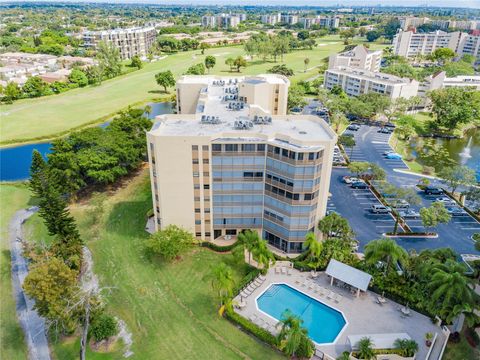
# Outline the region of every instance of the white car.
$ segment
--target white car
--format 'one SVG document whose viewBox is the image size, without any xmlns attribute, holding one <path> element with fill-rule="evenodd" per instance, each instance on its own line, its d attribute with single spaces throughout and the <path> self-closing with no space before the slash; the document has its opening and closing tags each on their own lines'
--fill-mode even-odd
<svg viewBox="0 0 480 360">
<path fill-rule="evenodd" d="M 438 202 L 442 203 L 446 205 L 455 205 L 456 203 L 455 201 L 448 197 L 444 196 L 435 199 L 434 202 Z"/>
</svg>

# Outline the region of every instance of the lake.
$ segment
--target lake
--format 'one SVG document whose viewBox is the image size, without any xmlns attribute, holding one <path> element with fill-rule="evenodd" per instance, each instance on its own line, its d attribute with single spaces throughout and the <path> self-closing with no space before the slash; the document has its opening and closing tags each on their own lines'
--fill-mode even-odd
<svg viewBox="0 0 480 360">
<path fill-rule="evenodd" d="M 476 171 L 478 181 L 480 181 L 480 129 L 473 129 L 466 132 L 466 136 L 458 139 L 427 139 L 424 141 L 431 141 L 445 150 L 449 157 L 458 164 L 467 166 Z M 415 157 L 415 143 L 411 144 L 410 154 Z M 420 164 L 422 160 L 418 160 Z"/>
<path fill-rule="evenodd" d="M 50 151 L 51 143 L 47 142 L 43 142 L 4 148 L 0 148 L 0 181 L 12 181 L 25 180 L 29 178 L 29 172 L 33 150 L 38 150 L 44 157 L 46 159 L 47 155 Z M 158 115 L 172 113 L 172 107 L 170 102 L 162 102 L 158 103 L 151 103 L 147 104 L 153 109 L 148 117 L 152 120 Z M 111 122 L 109 121 L 98 125 L 103 128 L 106 127 Z"/>
</svg>

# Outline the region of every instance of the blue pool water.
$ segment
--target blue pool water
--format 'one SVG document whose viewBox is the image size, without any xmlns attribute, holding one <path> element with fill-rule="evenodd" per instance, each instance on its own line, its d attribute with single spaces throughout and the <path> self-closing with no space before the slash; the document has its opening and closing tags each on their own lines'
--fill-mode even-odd
<svg viewBox="0 0 480 360">
<path fill-rule="evenodd" d="M 278 320 L 282 320 L 282 314 L 287 310 L 300 317 L 303 321 L 302 326 L 308 330 L 308 334 L 311 339 L 318 344 L 334 342 L 340 332 L 346 324 L 344 317 L 340 312 L 300 292 L 285 284 L 272 284 L 257 300 L 257 304 L 259 309 Z"/>
</svg>

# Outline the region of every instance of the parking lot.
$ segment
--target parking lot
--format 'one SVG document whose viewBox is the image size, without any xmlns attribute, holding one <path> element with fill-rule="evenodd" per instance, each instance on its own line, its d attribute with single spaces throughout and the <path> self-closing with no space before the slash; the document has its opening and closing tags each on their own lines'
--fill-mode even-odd
<svg viewBox="0 0 480 360">
<path fill-rule="evenodd" d="M 360 249 L 371 240 L 381 237 L 383 233 L 393 231 L 394 221 L 390 215 L 382 215 L 372 214 L 369 210 L 373 204 L 380 204 L 374 195 L 368 190 L 354 190 L 348 185 L 342 182 L 342 177 L 350 174 L 348 169 L 335 168 L 332 173 L 330 191 L 332 195 L 329 200 L 327 209 L 336 211 L 348 219 L 360 242 Z M 378 164 L 386 171 L 388 181 L 399 187 L 414 187 L 422 199 L 422 204 L 418 206 L 412 206 L 411 209 L 418 211 L 423 207 L 429 207 L 435 199 L 444 195 L 434 196 L 427 196 L 415 186 L 421 177 L 400 172 L 409 169 L 402 160 L 386 159 L 383 153 L 391 149 L 388 143 L 390 135 L 377 132 L 381 128 L 374 126 L 362 125 L 358 131 L 348 131 L 345 133 L 353 133 L 356 143 L 351 156 L 351 161 L 365 161 Z M 414 249 L 418 251 L 428 248 L 450 247 L 460 254 L 480 254 L 474 248 L 471 238 L 472 234 L 480 231 L 480 223 L 466 213 L 462 216 L 453 216 L 449 224 L 441 224 L 433 230 L 438 233 L 438 238 L 396 238 L 397 242 L 407 249 Z M 420 219 L 407 219 L 407 223 L 414 232 L 426 232 Z M 448 205 L 447 207 L 458 208 L 458 205 Z M 440 185 L 435 180 L 432 184 Z M 351 149 L 346 149 L 348 155 Z"/>
</svg>

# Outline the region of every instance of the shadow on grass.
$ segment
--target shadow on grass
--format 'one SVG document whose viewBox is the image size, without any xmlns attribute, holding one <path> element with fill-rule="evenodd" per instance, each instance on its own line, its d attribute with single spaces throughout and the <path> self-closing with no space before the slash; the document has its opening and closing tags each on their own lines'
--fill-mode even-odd
<svg viewBox="0 0 480 360">
<path fill-rule="evenodd" d="M 145 231 L 145 227 L 147 219 L 145 215 L 151 207 L 151 199 L 144 195 L 145 201 L 123 201 L 115 204 L 111 210 L 107 220 L 105 228 L 109 232 L 118 233 L 124 236 L 133 236 L 141 238 L 146 238 L 149 234 Z"/>
<path fill-rule="evenodd" d="M 159 90 L 149 90 L 148 93 L 155 94 L 165 95 L 169 95 L 170 93 L 169 91 Z"/>
</svg>

